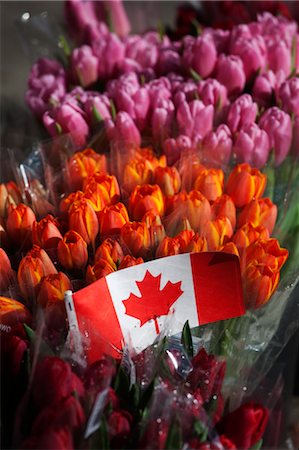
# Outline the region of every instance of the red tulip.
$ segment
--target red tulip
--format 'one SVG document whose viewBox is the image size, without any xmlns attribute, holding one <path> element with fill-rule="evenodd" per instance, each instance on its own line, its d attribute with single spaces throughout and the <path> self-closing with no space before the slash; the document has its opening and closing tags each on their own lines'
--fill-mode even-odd
<svg viewBox="0 0 299 450">
<path fill-rule="evenodd" d="M 100 233 L 101 237 L 116 234 L 120 232 L 122 228 L 129 220 L 127 209 L 123 203 L 119 202 L 119 203 L 109 206 L 105 207 L 103 210 L 98 213 L 98 218 Z"/>
<path fill-rule="evenodd" d="M 163 216 L 164 212 L 164 200 L 163 195 L 159 186 L 157 185 L 151 185 L 147 184 L 142 186 L 137 186 L 132 193 L 129 200 L 129 210 L 135 220 L 141 220 L 146 213 L 151 210 L 155 213 L 159 215 Z"/>
<path fill-rule="evenodd" d="M 45 216 L 40 222 L 34 221 L 32 228 L 32 239 L 33 243 L 43 248 L 49 249 L 53 248 L 57 248 L 58 243 L 63 238 L 58 228 L 58 224 L 54 217 L 50 215 Z"/>
<path fill-rule="evenodd" d="M 261 197 L 265 189 L 267 179 L 266 175 L 261 173 L 258 169 L 252 168 L 248 163 L 244 163 L 236 166 L 230 174 L 227 184 L 226 189 L 227 193 L 232 199 L 237 207 L 242 207 L 250 203 L 253 199 L 257 199 Z"/>
<path fill-rule="evenodd" d="M 59 241 L 57 249 L 57 253 L 59 261 L 62 266 L 68 270 L 78 270 L 82 269 L 86 266 L 88 258 L 87 244 L 86 243 L 79 233 L 72 230 L 66 233 L 62 240 Z"/>
<path fill-rule="evenodd" d="M 99 230 L 98 220 L 96 214 L 88 200 L 84 198 L 82 199 L 72 205 L 72 206 L 69 210 L 68 217 L 69 215 L 69 228 L 79 233 L 87 244 L 94 243 L 94 242 Z"/>
<path fill-rule="evenodd" d="M 30 245 L 31 241 L 31 235 L 33 223 L 37 220 L 36 219 L 34 212 L 27 206 L 21 203 L 15 207 L 11 205 L 8 210 L 8 215 L 6 223 L 8 233 L 11 238 L 16 245 L 26 244 Z"/>
<path fill-rule="evenodd" d="M 21 324 L 25 323 L 30 324 L 31 322 L 31 315 L 28 309 L 21 303 L 16 300 L 9 298 L 4 297 L 0 297 L 0 324 L 7 328 L 7 331 L 11 331 L 11 329 Z"/>
</svg>

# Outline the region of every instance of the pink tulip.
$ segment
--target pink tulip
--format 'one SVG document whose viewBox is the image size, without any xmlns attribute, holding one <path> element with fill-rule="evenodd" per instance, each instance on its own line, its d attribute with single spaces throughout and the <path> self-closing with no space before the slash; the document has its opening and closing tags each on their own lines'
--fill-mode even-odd
<svg viewBox="0 0 299 450">
<path fill-rule="evenodd" d="M 230 107 L 228 114 L 227 120 L 227 124 L 229 127 L 232 133 L 234 133 L 244 126 L 255 122 L 256 117 L 257 113 L 257 104 L 253 102 L 252 97 L 248 94 L 244 94 L 239 97 L 234 101 Z"/>
<path fill-rule="evenodd" d="M 84 99 L 83 108 L 86 115 L 87 121 L 90 126 L 94 125 L 103 120 L 111 119 L 110 102 L 109 98 L 105 94 L 101 95 L 96 92 L 87 92 L 86 98 Z"/>
<path fill-rule="evenodd" d="M 125 45 L 125 56 L 135 61 L 143 68 L 150 68 L 155 67 L 158 59 L 158 48 L 156 43 L 151 42 L 151 40 L 147 35 L 141 36 L 134 35 L 127 38 Z"/>
<path fill-rule="evenodd" d="M 73 38 L 79 43 L 83 43 L 86 26 L 89 25 L 93 28 L 97 26 L 98 20 L 94 6 L 94 2 L 88 1 L 84 2 L 79 0 L 66 0 L 64 6 L 65 19 L 70 33 Z"/>
<path fill-rule="evenodd" d="M 207 105 L 211 104 L 217 109 L 221 109 L 228 103 L 227 96 L 227 90 L 225 86 L 220 83 L 215 79 L 211 78 L 212 79 L 207 79 L 199 82 L 198 87 L 198 91 L 200 98 L 206 106 Z"/>
<path fill-rule="evenodd" d="M 106 120 L 106 130 L 108 137 L 111 141 L 113 145 L 128 147 L 133 146 L 139 147 L 141 143 L 141 137 L 139 132 L 133 120 L 128 113 L 124 112 L 119 112 L 116 116 L 115 123 L 111 120 Z"/>
<path fill-rule="evenodd" d="M 276 73 L 281 70 L 284 73 L 285 77 L 289 77 L 291 70 L 291 59 L 292 57 L 291 52 L 291 48 L 287 45 L 285 41 L 278 38 L 272 40 L 267 44 L 268 54 L 268 65 L 269 69 Z"/>
<path fill-rule="evenodd" d="M 84 146 L 86 142 L 89 132 L 89 128 L 85 120 L 83 111 L 74 103 L 67 102 L 62 104 L 51 111 L 46 112 L 43 116 L 43 121 L 44 125 L 52 137 L 65 133 L 70 133 L 73 139 L 75 144 L 79 147 Z"/>
<path fill-rule="evenodd" d="M 231 32 L 228 30 L 217 29 L 211 28 L 206 28 L 203 33 L 204 35 L 209 34 L 212 38 L 215 46 L 218 53 L 227 53 L 229 45 L 230 37 Z"/>
<path fill-rule="evenodd" d="M 246 79 L 245 75 L 242 61 L 240 57 L 233 55 L 227 55 L 221 54 L 218 59 L 215 70 L 215 78 L 222 84 L 227 87 L 228 95 L 232 95 L 239 94 L 244 88 Z"/>
<path fill-rule="evenodd" d="M 172 48 L 167 47 L 165 48 L 160 48 L 157 64 L 157 72 L 160 74 L 167 74 L 171 72 L 180 72 L 181 70 L 181 60 L 180 56 L 178 52 Z"/>
<path fill-rule="evenodd" d="M 217 51 L 213 40 L 210 35 L 206 34 L 192 40 L 190 39 L 184 49 L 183 56 L 183 61 L 187 67 L 187 69 L 192 69 L 196 71 L 201 77 L 205 78 L 209 76 L 212 72 L 215 66 L 217 58 Z"/>
<path fill-rule="evenodd" d="M 133 72 L 129 72 L 122 75 L 118 78 L 109 82 L 107 86 L 107 92 L 109 96 L 116 100 L 120 90 L 124 92 L 128 95 L 130 96 L 136 93 L 141 86 L 140 85 L 137 75 Z"/>
<path fill-rule="evenodd" d="M 165 77 L 159 77 L 161 78 L 156 78 L 149 82 L 147 86 L 149 91 L 151 102 L 151 107 L 153 111 L 160 103 L 161 105 L 161 101 L 168 100 L 172 98 L 171 87 L 171 83 L 169 79 Z"/>
<path fill-rule="evenodd" d="M 181 155 L 192 148 L 192 142 L 190 138 L 187 136 L 181 135 L 176 138 L 169 138 L 164 141 L 163 146 L 163 151 L 167 158 L 167 165 L 171 165 L 178 161 Z"/>
<path fill-rule="evenodd" d="M 228 164 L 230 158 L 232 146 L 232 137 L 231 132 L 227 125 L 222 124 L 218 126 L 215 132 L 211 131 L 205 136 L 201 143 L 201 150 L 204 160 L 218 167 L 224 164 Z"/>
<path fill-rule="evenodd" d="M 40 58 L 32 67 L 28 81 L 28 89 L 26 93 L 26 101 L 31 110 L 38 116 L 41 117 L 48 110 L 58 103 L 64 98 L 66 91 L 65 72 L 63 66 L 56 61 L 45 58 Z"/>
<path fill-rule="evenodd" d="M 275 163 L 277 167 L 283 162 L 289 151 L 291 145 L 292 137 L 292 125 L 290 116 L 288 114 L 276 107 L 272 107 L 267 110 L 260 119 L 259 124 L 260 128 L 266 131 L 268 134 L 270 142 L 270 148 L 274 148 L 275 156 Z"/>
<path fill-rule="evenodd" d="M 91 47 L 86 45 L 74 49 L 71 56 L 71 66 L 74 78 L 79 80 L 81 86 L 86 87 L 93 83 L 97 82 L 98 76 L 98 68 L 99 62 L 97 57 L 93 53 Z"/>
<path fill-rule="evenodd" d="M 239 132 L 233 147 L 233 152 L 238 162 L 246 162 L 250 164 L 254 167 L 261 168 L 265 165 L 268 159 L 270 148 L 270 143 L 269 138 L 267 132 L 259 128 L 258 124 L 252 123 L 244 126 Z"/>
<path fill-rule="evenodd" d="M 182 101 L 178 107 L 176 116 L 180 134 L 186 135 L 193 139 L 201 139 L 212 129 L 213 123 L 214 113 L 214 109 L 213 105 L 204 106 L 204 103 L 199 100 L 194 100 L 188 103 Z"/>
<path fill-rule="evenodd" d="M 153 137 L 155 142 L 159 144 L 163 142 L 166 138 L 170 136 L 174 120 L 175 109 L 173 103 L 169 100 L 162 100 L 157 103 L 155 108 L 153 111 L 151 120 L 152 132 Z"/>
<path fill-rule="evenodd" d="M 95 9 L 97 13 L 99 20 L 105 20 L 108 13 L 112 29 L 118 36 L 123 37 L 127 36 L 130 32 L 131 28 L 122 0 L 112 0 L 114 1 L 109 0 L 99 1 L 92 2 L 95 3 Z"/>
<path fill-rule="evenodd" d="M 267 54 L 266 46 L 262 36 L 254 36 L 256 37 L 244 38 L 240 38 L 233 42 L 231 46 L 231 53 L 240 57 L 243 63 L 244 70 L 247 81 L 253 78 L 259 70 L 263 70 L 265 68 L 267 60 L 266 58 Z"/>
<path fill-rule="evenodd" d="M 299 80 L 296 76 L 292 78 L 287 80 L 280 86 L 278 97 L 282 104 L 282 109 L 291 115 L 292 114 L 299 116 Z"/>
<path fill-rule="evenodd" d="M 110 33 L 106 36 L 104 36 L 99 40 L 94 42 L 92 46 L 93 51 L 94 55 L 98 58 L 99 62 L 98 69 L 98 75 L 100 79 L 104 79 L 113 77 L 117 71 L 117 65 L 124 59 L 124 55 L 125 51 L 124 45 L 118 37 L 114 33 Z"/>
<path fill-rule="evenodd" d="M 257 76 L 254 83 L 252 93 L 253 99 L 261 106 L 269 106 L 273 100 L 279 82 L 282 74 L 284 79 L 284 74 L 279 71 L 277 75 L 272 71 L 270 70 L 266 72 Z"/>
</svg>

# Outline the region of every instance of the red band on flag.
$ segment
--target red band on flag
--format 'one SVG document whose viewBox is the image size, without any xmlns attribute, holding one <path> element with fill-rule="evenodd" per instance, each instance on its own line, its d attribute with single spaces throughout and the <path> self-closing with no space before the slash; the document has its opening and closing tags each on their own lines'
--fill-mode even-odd
<svg viewBox="0 0 299 450">
<path fill-rule="evenodd" d="M 212 252 L 210 253 L 195 253 L 190 255 L 192 271 L 198 316 L 200 325 L 242 315 L 245 313 L 243 299 L 239 260 L 236 255 L 219 252 Z"/>
<path fill-rule="evenodd" d="M 89 363 L 93 362 L 100 358 L 105 353 L 117 358 L 121 356 L 115 348 L 121 350 L 123 346 L 123 337 L 121 329 L 105 278 L 101 279 L 72 295 L 77 317 L 79 328 L 86 336 L 90 344 L 87 352 Z"/>
</svg>

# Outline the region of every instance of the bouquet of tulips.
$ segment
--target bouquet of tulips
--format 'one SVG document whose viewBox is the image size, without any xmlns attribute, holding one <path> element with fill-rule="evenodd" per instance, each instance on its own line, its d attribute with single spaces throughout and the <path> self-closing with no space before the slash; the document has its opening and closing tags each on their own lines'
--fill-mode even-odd
<svg viewBox="0 0 299 450">
<path fill-rule="evenodd" d="M 108 4 L 110 21 L 119 35 L 109 31 L 103 20 L 106 2 L 66 1 L 66 18 L 78 45 L 71 50 L 63 39 L 65 66 L 55 59 L 43 58 L 35 63 L 30 74 L 26 99 L 31 109 L 43 122 L 53 139 L 38 144 L 37 156 L 43 170 L 36 172 L 29 162 L 10 158 L 16 178 L 1 184 L 0 310 L 4 383 L 7 387 L 3 400 L 8 412 L 4 425 L 4 438 L 8 446 L 20 448 L 182 448 L 207 449 L 260 448 L 265 430 L 271 443 L 271 427 L 265 428 L 282 390 L 280 381 L 264 386 L 266 374 L 297 325 L 291 319 L 299 305 L 292 296 L 298 260 L 298 206 L 296 202 L 299 113 L 298 106 L 298 33 L 294 23 L 266 14 L 246 26 L 236 26 L 230 31 L 205 29 L 195 38 L 188 36 L 175 43 L 162 33 L 151 32 L 128 36 L 129 26 L 122 4 L 115 1 Z M 235 255 L 239 260 L 246 311 L 245 316 L 192 328 L 186 323 L 181 333 L 174 336 L 168 328 L 160 329 L 155 342 L 138 353 L 127 340 L 117 360 L 106 354 L 91 362 L 78 348 L 64 304 L 64 293 L 69 290 L 78 291 L 118 271 L 172 255 L 203 252 L 221 252 Z M 273 393 L 270 401 L 264 391 Z"/>
</svg>

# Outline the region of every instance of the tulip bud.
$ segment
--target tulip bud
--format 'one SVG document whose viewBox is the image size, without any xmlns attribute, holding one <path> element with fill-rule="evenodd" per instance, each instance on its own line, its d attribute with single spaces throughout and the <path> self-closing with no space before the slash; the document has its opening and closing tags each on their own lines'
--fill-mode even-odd
<svg viewBox="0 0 299 450">
<path fill-rule="evenodd" d="M 120 191 L 119 187 L 118 182 L 115 176 L 107 174 L 103 172 L 96 172 L 88 179 L 84 188 L 85 196 L 87 196 L 90 191 L 98 191 L 102 193 L 102 196 L 106 205 L 114 204 L 118 202 L 120 198 Z"/>
<path fill-rule="evenodd" d="M 90 202 L 87 199 L 83 198 L 71 206 L 68 214 L 69 218 L 69 228 L 79 233 L 87 244 L 94 243 L 94 242 L 99 230 L 99 226 L 97 217 L 95 212 L 92 207 Z"/>
<path fill-rule="evenodd" d="M 98 259 L 95 264 L 96 265 L 90 266 L 90 264 L 87 268 L 86 275 L 86 280 L 88 284 L 90 284 L 111 273 L 117 270 L 117 268 L 115 264 L 111 265 L 106 259 Z"/>
<path fill-rule="evenodd" d="M 148 228 L 149 233 L 150 237 L 150 246 L 152 250 L 156 249 L 156 248 L 164 238 L 166 234 L 165 230 L 160 217 L 152 212 L 153 211 L 148 211 L 143 218 L 142 221 L 145 222 Z"/>
<path fill-rule="evenodd" d="M 267 177 L 258 170 L 252 167 L 246 163 L 242 163 L 244 164 L 237 165 L 231 172 L 228 180 L 226 189 L 228 194 L 232 199 L 237 207 L 242 207 L 250 203 L 252 199 L 257 199 L 261 197 L 265 189 Z"/>
<path fill-rule="evenodd" d="M 0 324 L 12 328 L 17 325 L 21 323 L 25 323 L 30 324 L 31 322 L 31 315 L 28 309 L 21 303 L 13 299 L 4 297 L 0 297 Z"/>
<path fill-rule="evenodd" d="M 36 219 L 34 212 L 27 206 L 21 203 L 15 207 L 11 206 L 9 207 L 7 221 L 6 220 L 7 231 L 9 235 L 17 245 L 27 244 L 31 244 L 31 236 L 33 223 L 37 220 Z"/>
<path fill-rule="evenodd" d="M 141 257 L 137 258 L 134 258 L 134 257 L 130 255 L 126 255 L 121 262 L 121 263 L 118 268 L 118 270 L 124 269 L 125 268 L 130 267 L 144 263 L 144 261 Z"/>
<path fill-rule="evenodd" d="M 123 259 L 124 258 L 124 254 L 119 242 L 110 238 L 106 238 L 98 248 L 95 255 L 95 262 L 100 259 L 104 259 L 108 261 L 111 265 L 111 266 L 115 265 L 118 266 Z"/>
<path fill-rule="evenodd" d="M 141 220 L 146 213 L 151 210 L 155 213 L 159 215 L 164 215 L 164 200 L 163 195 L 159 186 L 157 185 L 148 185 L 137 186 L 132 193 L 129 200 L 129 209 L 131 213 L 133 218 L 137 220 Z"/>
<path fill-rule="evenodd" d="M 277 206 L 268 198 L 264 198 L 260 199 L 254 199 L 247 205 L 244 208 L 241 212 L 238 218 L 238 227 L 241 227 L 247 223 L 251 223 L 254 227 L 261 225 L 268 229 L 269 233 L 271 234 L 274 228 L 276 222 L 277 214 Z"/>
<path fill-rule="evenodd" d="M 9 259 L 5 251 L 1 248 L 0 249 L 0 291 L 4 292 L 5 291 L 6 291 L 11 284 L 15 281 L 15 274 L 11 267 L 11 264 Z"/>
<path fill-rule="evenodd" d="M 106 156 L 101 154 L 96 153 L 93 149 L 88 148 L 81 152 L 76 152 L 69 160 L 67 164 L 68 174 L 69 183 L 71 190 L 75 190 L 82 189 L 84 183 L 87 178 L 92 175 L 96 172 L 106 172 Z"/>
<path fill-rule="evenodd" d="M 12 181 L 11 181 L 5 184 L 4 183 L 0 184 L 0 216 L 4 218 L 5 216 L 6 218 L 9 206 L 10 205 L 17 206 L 22 200 L 21 194 L 18 188 L 14 182 Z"/>
<path fill-rule="evenodd" d="M 43 277 L 48 275 L 57 273 L 55 267 L 45 251 L 38 246 L 34 245 L 33 247 L 21 261 L 19 265 L 17 276 L 19 286 L 23 296 L 27 299 L 35 295 L 36 295 L 40 282 Z"/>
<path fill-rule="evenodd" d="M 260 239 L 268 239 L 270 236 L 268 229 L 261 225 L 259 226 L 254 226 L 249 222 L 244 225 L 236 231 L 232 239 L 238 249 L 240 253 L 251 244 Z"/>
<path fill-rule="evenodd" d="M 246 162 L 257 168 L 263 167 L 267 161 L 269 155 L 270 147 L 270 143 L 268 135 L 265 131 L 259 128 L 259 126 L 253 123 L 242 128 L 238 134 L 233 147 L 233 154 L 236 158 L 238 162 Z"/>
<path fill-rule="evenodd" d="M 146 184 L 151 183 L 153 175 L 153 171 L 151 165 L 148 160 L 141 161 L 138 159 L 133 159 L 127 164 L 124 169 L 123 182 L 123 188 L 126 192 L 130 193 L 134 190 L 137 185 L 142 185 Z"/>
<path fill-rule="evenodd" d="M 34 222 L 32 228 L 32 239 L 33 243 L 43 248 L 49 249 L 53 248 L 57 248 L 57 246 L 62 237 L 57 225 L 57 222 L 53 216 L 49 215 L 43 218 L 40 222 Z"/>
<path fill-rule="evenodd" d="M 182 218 L 188 220 L 193 230 L 197 231 L 202 228 L 205 223 L 211 219 L 211 207 L 208 200 L 197 190 L 192 190 L 190 193 L 182 192 L 175 196 L 172 202 L 172 205 L 169 211 L 171 213 L 167 221 L 168 222 L 167 229 L 167 233 L 171 235 L 171 229 L 177 229 L 176 224 L 180 222 Z"/>
<path fill-rule="evenodd" d="M 165 237 L 159 245 L 156 251 L 156 258 L 164 257 L 169 256 L 176 255 L 180 253 L 180 244 L 176 238 L 166 237 Z"/>
<path fill-rule="evenodd" d="M 233 233 L 233 229 L 230 220 L 226 217 L 220 217 L 214 221 L 210 221 L 205 224 L 202 230 L 202 235 L 206 238 L 208 246 L 209 251 L 215 251 L 225 244 L 232 237 Z"/>
<path fill-rule="evenodd" d="M 232 144 L 232 137 L 231 132 L 227 125 L 222 124 L 217 127 L 216 131 L 210 131 L 205 137 L 200 144 L 200 150 L 205 161 L 211 163 L 214 167 L 218 167 L 224 164 L 228 164 L 231 156 Z"/>
<path fill-rule="evenodd" d="M 206 238 L 201 236 L 197 233 L 192 237 L 186 249 L 186 252 L 191 253 L 201 252 L 205 252 L 208 251 L 208 247 Z"/>
<path fill-rule="evenodd" d="M 122 227 L 121 232 L 121 236 L 123 241 L 133 256 L 138 257 L 138 256 L 145 257 L 148 253 L 150 246 L 150 238 L 148 228 L 144 222 L 128 222 Z"/>
<path fill-rule="evenodd" d="M 45 308 L 48 303 L 59 301 L 62 302 L 64 301 L 64 295 L 65 291 L 71 289 L 71 283 L 68 277 L 62 272 L 59 272 L 54 274 L 50 274 L 44 277 L 40 284 L 38 298 L 37 300 L 38 304 Z"/>
<path fill-rule="evenodd" d="M 74 231 L 70 230 L 64 235 L 63 239 L 59 241 L 57 249 L 58 260 L 63 267 L 68 270 L 78 270 L 82 269 L 86 266 L 88 258 L 87 245 L 81 235 Z"/>
<path fill-rule="evenodd" d="M 216 200 L 213 204 L 211 209 L 212 211 L 212 218 L 213 220 L 219 217 L 227 217 L 230 221 L 233 229 L 235 229 L 236 223 L 236 210 L 235 205 L 232 200 L 230 196 L 226 194 L 223 194 L 222 196 L 217 199 Z"/>
<path fill-rule="evenodd" d="M 232 55 L 227 55 L 221 54 L 218 59 L 216 66 L 216 70 L 215 77 L 218 81 L 226 87 L 229 95 L 234 95 L 240 93 L 244 88 L 246 80 L 244 69 L 242 61 L 238 56 Z"/>
<path fill-rule="evenodd" d="M 156 167 L 154 174 L 154 183 L 158 185 L 161 189 L 164 195 L 169 196 L 176 194 L 179 192 L 181 185 L 181 181 L 179 173 L 175 167 L 171 167 L 165 166 L 167 167 Z"/>
<path fill-rule="evenodd" d="M 117 204 L 105 207 L 103 210 L 98 213 L 98 219 L 100 232 L 100 236 L 106 236 L 116 234 L 120 232 L 124 224 L 126 224 L 129 220 L 127 209 L 123 203 L 119 202 Z"/>
<path fill-rule="evenodd" d="M 194 185 L 194 189 L 199 191 L 210 201 L 214 201 L 221 196 L 223 191 L 224 175 L 223 171 L 220 169 L 204 169 L 200 174 L 195 181 Z"/>
<path fill-rule="evenodd" d="M 79 80 L 81 86 L 86 87 L 93 83 L 97 81 L 98 75 L 98 66 L 99 62 L 97 57 L 92 53 L 92 48 L 87 45 L 83 45 L 82 47 L 76 48 L 73 51 L 71 57 L 71 68 L 75 78 Z"/>
<path fill-rule="evenodd" d="M 288 257 L 288 250 L 280 247 L 278 239 L 270 238 L 272 239 L 261 239 L 257 240 L 250 245 L 246 250 L 246 259 L 248 262 L 253 261 L 258 261 L 261 263 L 265 263 L 274 271 L 280 271 L 282 267 L 286 261 Z"/>
<path fill-rule="evenodd" d="M 226 244 L 220 247 L 219 247 L 218 251 L 226 253 L 233 254 L 239 257 L 240 257 L 238 249 L 234 243 L 232 242 L 227 242 Z"/>
<path fill-rule="evenodd" d="M 61 200 L 59 207 L 59 209 L 62 214 L 67 214 L 70 208 L 74 203 L 78 201 L 82 198 L 84 197 L 84 193 L 81 191 L 77 191 L 70 194 L 66 197 Z"/>
<path fill-rule="evenodd" d="M 234 101 L 230 107 L 228 114 L 227 120 L 227 124 L 229 127 L 232 133 L 239 131 L 243 126 L 250 125 L 255 122 L 256 117 L 257 113 L 257 104 L 252 101 L 252 97 L 248 94 L 243 94 Z"/>
<path fill-rule="evenodd" d="M 179 244 L 180 252 L 180 253 L 184 253 L 188 252 L 188 248 L 192 239 L 194 238 L 195 234 L 193 230 L 190 230 L 186 229 L 177 234 L 175 238 Z"/>
</svg>

